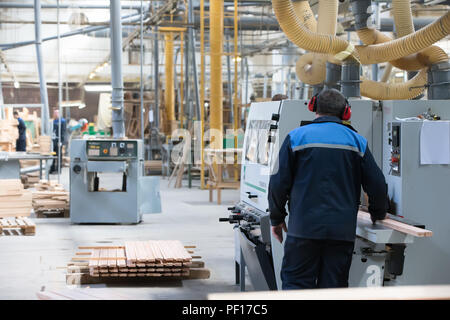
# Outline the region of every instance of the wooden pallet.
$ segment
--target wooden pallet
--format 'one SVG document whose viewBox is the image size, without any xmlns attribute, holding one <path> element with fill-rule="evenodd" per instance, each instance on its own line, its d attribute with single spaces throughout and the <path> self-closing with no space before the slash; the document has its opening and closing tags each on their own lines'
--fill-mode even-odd
<svg viewBox="0 0 450 320">
<path fill-rule="evenodd" d="M 34 186 L 37 191 L 33 191 L 32 198 L 32 202 L 35 213 L 38 218 L 55 217 L 69 217 L 69 198 L 70 200 L 69 192 L 65 190 L 63 186 L 55 181 L 50 181 L 42 180 Z"/>
<path fill-rule="evenodd" d="M 91 251 L 76 252 L 76 255 L 67 266 L 66 284 L 75 284 L 116 283 L 154 282 L 158 279 L 175 279 L 179 280 L 194 279 L 208 279 L 210 276 L 210 271 L 204 268 L 204 262 L 191 260 L 202 258 L 198 256 L 191 256 L 192 251 L 187 250 L 182 246 L 180 247 L 175 244 L 181 245 L 180 241 L 141 241 L 139 242 L 126 242 L 126 246 L 90 247 L 79 247 L 79 249 L 87 249 Z M 157 247 L 163 248 L 157 253 Z"/>
<path fill-rule="evenodd" d="M 71 210 L 62 208 L 63 209 L 52 209 L 36 211 L 35 209 L 36 218 L 69 218 L 70 216 L 70 211 Z"/>
<path fill-rule="evenodd" d="M 34 236 L 35 234 L 36 225 L 29 219 L 24 217 L 16 217 L 14 218 L 0 218 L 0 235 L 12 235 L 13 233 L 31 236 Z M 20 233 L 18 232 L 20 229 Z"/>
</svg>

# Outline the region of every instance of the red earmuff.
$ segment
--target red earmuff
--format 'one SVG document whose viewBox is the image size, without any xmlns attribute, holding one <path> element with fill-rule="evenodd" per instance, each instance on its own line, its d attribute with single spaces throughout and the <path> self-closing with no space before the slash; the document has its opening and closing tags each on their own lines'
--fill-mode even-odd
<svg viewBox="0 0 450 320">
<path fill-rule="evenodd" d="M 343 121 L 347 121 L 350 120 L 351 116 L 351 108 L 350 103 L 349 105 L 347 98 L 345 101 L 346 104 L 343 112 L 341 118 Z"/>
<path fill-rule="evenodd" d="M 313 96 L 308 103 L 308 107 L 309 111 L 314 112 L 316 112 L 317 108 L 317 100 L 318 94 L 317 94 Z"/>
</svg>

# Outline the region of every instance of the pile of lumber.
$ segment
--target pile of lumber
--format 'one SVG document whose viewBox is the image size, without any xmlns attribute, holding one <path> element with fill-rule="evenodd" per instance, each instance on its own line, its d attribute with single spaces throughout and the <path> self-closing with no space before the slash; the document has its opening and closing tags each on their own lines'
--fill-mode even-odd
<svg viewBox="0 0 450 320">
<path fill-rule="evenodd" d="M 20 217 L 29 216 L 31 212 L 32 204 L 32 195 L 31 191 L 24 189 L 22 184 L 19 179 L 0 179 L 0 217 Z"/>
<path fill-rule="evenodd" d="M 22 174 L 21 175 L 21 181 L 25 189 L 26 189 L 34 187 L 35 184 L 39 183 L 40 178 L 39 177 L 39 172 L 28 172 L 30 173 Z"/>
<path fill-rule="evenodd" d="M 40 147 L 40 153 L 46 155 L 48 155 L 52 153 L 53 152 L 52 148 L 52 144 L 51 137 L 49 136 L 39 136 L 38 143 Z"/>
<path fill-rule="evenodd" d="M 4 151 L 11 152 L 15 150 L 16 141 L 18 137 L 18 121 L 14 119 L 9 120 L 3 119 L 4 120 L 0 120 L 0 151 Z"/>
<path fill-rule="evenodd" d="M 35 213 L 37 217 L 60 216 L 67 217 L 69 216 L 69 192 L 66 191 L 62 185 L 54 181 L 41 180 L 36 184 L 34 186 L 36 190 L 32 194 L 32 202 Z"/>
<path fill-rule="evenodd" d="M 13 218 L 0 218 L 0 235 L 12 235 L 14 231 L 19 235 L 35 235 L 35 230 L 36 226 L 32 221 L 27 218 L 23 217 L 17 217 Z M 16 232 L 20 230 L 21 233 Z"/>
<path fill-rule="evenodd" d="M 66 280 L 67 284 L 77 284 L 100 283 L 114 279 L 118 280 L 145 279 L 149 280 L 157 278 L 206 279 L 210 277 L 210 271 L 204 268 L 204 263 L 200 261 L 191 261 L 197 256 L 191 256 L 192 251 L 188 251 L 179 240 L 151 240 L 147 241 L 127 241 L 124 246 L 88 247 L 79 247 L 79 249 L 87 249 L 90 251 L 78 252 L 77 257 L 72 258 L 72 262 L 68 264 Z"/>
<path fill-rule="evenodd" d="M 57 181 L 49 180 L 41 180 L 33 186 L 38 191 L 65 191 L 65 190 L 62 184 L 58 183 Z"/>
</svg>

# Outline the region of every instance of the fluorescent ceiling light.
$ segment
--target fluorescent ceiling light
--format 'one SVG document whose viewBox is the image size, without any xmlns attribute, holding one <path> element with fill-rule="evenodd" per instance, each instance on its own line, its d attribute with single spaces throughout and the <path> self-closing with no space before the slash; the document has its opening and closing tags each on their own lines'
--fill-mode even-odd
<svg viewBox="0 0 450 320">
<path fill-rule="evenodd" d="M 84 87 L 85 91 L 92 92 L 111 92 L 112 90 L 112 89 L 111 85 L 107 85 L 103 84 L 104 85 L 85 85 Z"/>
</svg>

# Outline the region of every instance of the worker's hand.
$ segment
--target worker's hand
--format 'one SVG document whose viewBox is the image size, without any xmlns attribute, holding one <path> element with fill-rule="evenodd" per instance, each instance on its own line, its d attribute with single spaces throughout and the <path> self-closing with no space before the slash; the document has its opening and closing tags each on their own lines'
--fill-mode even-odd
<svg viewBox="0 0 450 320">
<path fill-rule="evenodd" d="M 285 222 L 282 223 L 276 226 L 272 226 L 272 232 L 275 238 L 281 243 L 283 242 L 283 235 L 282 231 L 284 230 L 287 233 L 288 230 L 287 229 Z"/>
</svg>

